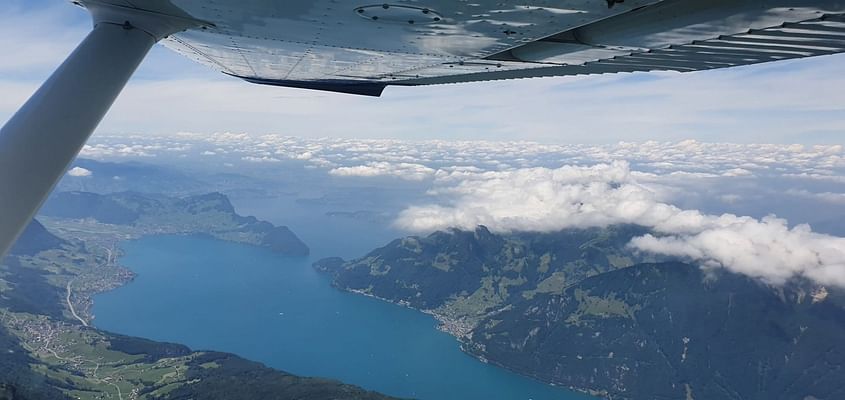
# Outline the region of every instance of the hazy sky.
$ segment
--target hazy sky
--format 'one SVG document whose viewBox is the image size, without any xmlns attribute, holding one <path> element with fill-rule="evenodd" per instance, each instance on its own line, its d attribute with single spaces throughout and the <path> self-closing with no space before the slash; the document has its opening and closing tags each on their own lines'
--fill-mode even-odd
<svg viewBox="0 0 845 400">
<path fill-rule="evenodd" d="M 572 78 L 555 78 L 414 88 L 388 88 L 380 99 L 253 85 L 222 75 L 157 45 L 101 125 L 97 133 L 121 134 L 136 133 L 170 134 L 181 131 L 270 133 L 308 137 L 360 137 L 367 138 L 531 140 L 554 143 L 611 143 L 626 141 L 694 139 L 715 142 L 834 144 L 843 142 L 845 127 L 845 75 L 841 74 L 845 58 L 841 55 L 690 74 L 664 73 L 644 73 Z M 85 11 L 63 0 L 4 0 L 0 13 L 0 98 L 0 120 L 6 120 L 82 39 L 91 26 Z"/>
</svg>

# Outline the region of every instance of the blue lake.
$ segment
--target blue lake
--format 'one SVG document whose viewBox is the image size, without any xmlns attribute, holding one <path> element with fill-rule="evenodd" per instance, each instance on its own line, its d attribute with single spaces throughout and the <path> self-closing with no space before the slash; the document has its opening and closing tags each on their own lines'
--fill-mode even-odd
<svg viewBox="0 0 845 400">
<path fill-rule="evenodd" d="M 582 400 L 590 397 L 547 385 L 481 362 L 461 352 L 454 338 L 435 329 L 436 322 L 428 315 L 370 298 L 340 291 L 331 287 L 329 278 L 312 269 L 311 264 L 318 256 L 306 258 L 287 258 L 263 249 L 205 238 L 180 236 L 154 236 L 123 244 L 125 255 L 120 261 L 138 274 L 135 281 L 114 291 L 97 296 L 94 309 L 96 327 L 119 333 L 184 344 L 199 350 L 205 349 L 229 352 L 299 375 L 329 377 L 395 396 L 435 400 L 462 399 L 487 399 Z M 338 255 L 349 256 L 350 248 Z"/>
</svg>

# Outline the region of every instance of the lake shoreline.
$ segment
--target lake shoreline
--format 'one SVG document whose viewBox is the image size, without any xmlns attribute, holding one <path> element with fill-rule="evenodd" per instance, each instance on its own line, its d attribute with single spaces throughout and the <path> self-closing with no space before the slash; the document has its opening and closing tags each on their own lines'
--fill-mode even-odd
<svg viewBox="0 0 845 400">
<path fill-rule="evenodd" d="M 519 370 L 510 367 L 494 360 L 490 360 L 483 356 L 470 351 L 467 346 L 472 327 L 467 330 L 463 326 L 467 324 L 463 321 L 452 319 L 446 315 L 436 312 L 436 310 L 425 310 L 416 308 L 412 306 L 408 302 L 402 301 L 397 302 L 377 296 L 364 290 L 356 289 L 349 289 L 338 287 L 332 283 L 332 287 L 340 291 L 351 293 L 371 298 L 419 312 L 433 317 L 438 322 L 436 329 L 452 336 L 458 341 L 459 347 L 463 353 L 485 364 L 489 364 L 530 379 L 542 384 L 558 388 L 564 388 L 600 399 L 607 398 L 607 392 L 568 386 L 540 380 L 536 377 Z M 456 330 L 449 327 L 462 326 Z"/>
<path fill-rule="evenodd" d="M 463 349 L 452 333 L 437 327 L 444 324 L 435 313 L 403 307 L 379 299 L 362 301 L 366 298 L 332 286 L 326 276 L 312 268 L 310 258 L 290 259 L 253 246 L 188 235 L 155 235 L 121 243 L 121 264 L 129 266 L 137 275 L 133 283 L 97 299 L 97 328 L 163 341 L 186 344 L 192 348 L 213 348 L 263 363 L 273 368 L 302 376 L 324 376 L 394 396 L 427 399 L 489 398 L 494 399 L 577 400 L 586 399 L 578 392 L 548 384 L 480 359 Z M 171 306 L 171 299 L 186 303 L 182 310 L 196 310 L 187 315 Z M 229 339 L 236 335 L 228 332 L 244 332 L 236 342 Z M 246 265 L 252 273 L 244 274 Z M 131 307 L 133 316 L 125 315 Z M 236 311 L 245 307 L 249 312 Z"/>
</svg>

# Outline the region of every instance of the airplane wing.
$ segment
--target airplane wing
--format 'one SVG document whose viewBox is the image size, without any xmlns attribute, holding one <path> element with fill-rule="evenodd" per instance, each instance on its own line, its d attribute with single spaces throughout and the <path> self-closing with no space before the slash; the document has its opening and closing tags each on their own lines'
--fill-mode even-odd
<svg viewBox="0 0 845 400">
<path fill-rule="evenodd" d="M 551 0 L 510 1 L 406 0 L 384 3 L 374 3 L 331 0 L 306 1 L 234 0 L 109 0 L 172 14 L 174 9 L 207 24 L 169 36 L 164 45 L 224 73 L 256 83 L 379 96 L 386 85 L 408 86 L 522 78 L 647 71 L 696 71 L 845 52 L 845 1 L 767 0 Z"/>
</svg>

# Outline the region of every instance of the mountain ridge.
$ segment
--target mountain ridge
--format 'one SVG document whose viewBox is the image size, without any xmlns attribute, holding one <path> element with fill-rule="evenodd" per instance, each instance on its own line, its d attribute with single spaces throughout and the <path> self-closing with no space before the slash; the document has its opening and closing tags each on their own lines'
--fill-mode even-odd
<svg viewBox="0 0 845 400">
<path fill-rule="evenodd" d="M 88 192 L 71 191 L 55 193 L 49 198 L 40 211 L 40 215 L 49 217 L 80 220 L 90 219 L 100 223 L 132 228 L 140 234 L 203 232 L 220 239 L 260 246 L 289 256 L 307 256 L 310 251 L 307 245 L 286 226 L 277 226 L 250 216 L 240 216 L 226 195 L 218 192 L 182 197 L 174 197 L 158 194 L 149 194 L 130 191 L 106 194 L 100 194 Z"/>
<path fill-rule="evenodd" d="M 334 286 L 432 313 L 441 323 L 441 328 L 457 337 L 464 351 L 480 359 L 546 382 L 613 399 L 739 399 L 836 398 L 845 392 L 845 344 L 836 338 L 845 336 L 845 297 L 839 290 L 801 281 L 779 288 L 720 269 L 706 269 L 679 261 L 650 259 L 626 246 L 630 239 L 648 232 L 638 226 L 614 226 L 603 229 L 569 229 L 558 232 L 494 234 L 482 226 L 473 231 L 454 230 L 398 239 L 355 260 L 327 259 L 316 262 L 314 267 L 332 275 Z M 818 372 L 818 378 L 803 376 L 810 371 Z"/>
</svg>

